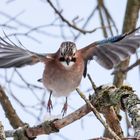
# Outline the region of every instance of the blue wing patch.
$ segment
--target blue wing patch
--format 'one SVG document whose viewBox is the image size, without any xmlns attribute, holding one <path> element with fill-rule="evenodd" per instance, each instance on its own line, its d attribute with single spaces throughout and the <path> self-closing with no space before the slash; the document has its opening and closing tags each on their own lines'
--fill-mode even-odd
<svg viewBox="0 0 140 140">
<path fill-rule="evenodd" d="M 112 43 L 122 40 L 125 36 L 125 34 L 121 34 L 123 35 L 120 35 L 108 38 L 104 40 L 100 41 L 97 42 L 97 44 L 101 45 L 107 43 Z"/>
</svg>

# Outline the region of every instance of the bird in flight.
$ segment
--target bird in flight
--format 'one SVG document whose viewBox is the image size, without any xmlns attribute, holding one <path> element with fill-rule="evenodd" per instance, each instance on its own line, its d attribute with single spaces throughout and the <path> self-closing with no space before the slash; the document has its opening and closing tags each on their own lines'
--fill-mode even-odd
<svg viewBox="0 0 140 140">
<path fill-rule="evenodd" d="M 77 49 L 76 44 L 70 41 L 62 42 L 62 43 L 56 53 L 49 53 L 41 54 L 30 51 L 22 48 L 11 42 L 7 41 L 0 37 L 0 68 L 21 67 L 27 65 L 31 65 L 40 62 L 44 63 L 45 67 L 44 71 L 41 82 L 42 81 L 44 85 L 50 93 L 48 104 L 48 109 L 49 113 L 52 108 L 51 95 L 58 96 L 56 97 L 64 96 L 66 97 L 66 101 L 63 107 L 63 113 L 65 113 L 67 109 L 67 99 L 68 95 L 78 87 L 80 83 L 83 75 L 85 78 L 87 71 L 87 65 L 88 61 L 93 60 L 97 61 L 101 66 L 107 69 L 111 69 L 122 61 L 128 58 L 131 54 L 135 53 L 137 48 L 139 48 L 140 44 L 140 34 L 139 32 L 140 26 L 132 31 L 127 33 L 112 37 L 101 41 L 97 41 L 90 44 L 81 49 Z"/>
</svg>

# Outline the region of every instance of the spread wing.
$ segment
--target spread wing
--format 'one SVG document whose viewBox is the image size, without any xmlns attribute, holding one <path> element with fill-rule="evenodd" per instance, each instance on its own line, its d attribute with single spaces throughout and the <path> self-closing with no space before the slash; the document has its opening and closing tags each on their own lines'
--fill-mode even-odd
<svg viewBox="0 0 140 140">
<path fill-rule="evenodd" d="M 25 65 L 31 65 L 41 61 L 44 57 L 46 57 L 47 54 L 38 54 L 25 49 L 19 47 L 12 42 L 10 42 L 10 43 L 6 41 L 0 37 L 0 68 L 18 67 L 21 67 Z"/>
<path fill-rule="evenodd" d="M 93 43 L 79 50 L 81 53 L 85 61 L 85 64 L 87 64 L 87 61 L 90 60 L 94 59 L 102 66 L 107 69 L 111 69 L 112 68 L 116 65 L 120 63 L 122 61 L 129 57 L 131 54 L 135 53 L 137 48 L 139 48 L 140 44 L 140 32 L 138 32 L 140 28 L 139 26 L 138 28 L 130 32 L 124 34 L 109 38 L 108 39 L 96 42 Z"/>
</svg>

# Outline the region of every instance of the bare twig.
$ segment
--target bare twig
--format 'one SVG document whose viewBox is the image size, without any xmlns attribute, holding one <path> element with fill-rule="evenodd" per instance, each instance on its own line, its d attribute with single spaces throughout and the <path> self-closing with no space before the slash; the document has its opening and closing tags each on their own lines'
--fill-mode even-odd
<svg viewBox="0 0 140 140">
<path fill-rule="evenodd" d="M 101 29 L 102 27 L 94 28 L 95 29 L 89 30 L 85 30 L 76 26 L 76 25 L 70 22 L 62 15 L 61 11 L 58 11 L 56 7 L 55 7 L 51 1 L 52 0 L 46 0 L 50 5 L 58 16 L 60 17 L 62 21 L 66 23 L 69 27 L 71 27 L 76 30 L 84 34 L 88 33 L 92 33 L 96 31 L 97 29 Z M 106 27 L 104 26 L 103 26 L 104 29 Z"/>
<path fill-rule="evenodd" d="M 31 92 L 36 98 L 38 101 L 41 101 L 39 97 L 38 96 L 30 86 L 30 85 L 23 77 L 17 69 L 15 69 L 15 71 L 19 77 L 20 79 L 21 77 L 21 79 L 27 86 Z"/>
<path fill-rule="evenodd" d="M 104 27 L 105 25 L 105 21 L 107 21 L 107 25 L 109 29 L 111 35 L 113 35 L 113 32 L 111 27 L 111 23 L 112 23 L 114 28 L 115 28 L 115 29 L 118 34 L 118 30 L 114 21 L 112 17 L 108 11 L 108 10 L 105 5 L 103 0 L 97 0 L 98 5 L 97 6 L 99 12 L 100 22 L 101 20 L 101 25 Z M 108 37 L 108 33 L 105 27 L 104 29 L 103 27 L 103 31 L 104 37 Z"/>
<path fill-rule="evenodd" d="M 134 68 L 135 67 L 139 65 L 140 65 L 140 59 L 138 59 L 135 63 L 131 65 L 127 68 L 121 71 L 123 72 L 127 72 Z"/>
<path fill-rule="evenodd" d="M 90 15 L 88 17 L 85 23 L 83 24 L 82 29 L 86 29 L 85 28 L 88 24 L 89 22 L 92 18 L 94 14 L 97 9 L 97 7 L 95 7 L 92 11 Z M 81 33 L 80 32 L 75 36 L 74 40 L 76 40 L 80 37 Z"/>
<path fill-rule="evenodd" d="M 140 59 L 137 60 L 137 61 L 128 67 L 124 69 L 116 69 L 116 70 L 111 73 L 113 74 L 117 74 L 115 73 L 122 72 L 124 74 L 131 70 L 137 66 L 139 66 L 140 64 Z"/>
<path fill-rule="evenodd" d="M 104 127 L 108 130 L 115 140 L 121 140 L 117 135 L 109 126 L 102 118 L 98 111 L 96 109 L 91 103 L 90 101 L 86 99 L 85 95 L 77 88 L 76 90 L 81 97 L 87 104 L 91 109 L 92 111 L 100 122 L 104 125 Z"/>
<path fill-rule="evenodd" d="M 16 0 L 7 0 L 6 3 L 8 4 L 15 1 Z"/>
<path fill-rule="evenodd" d="M 104 117 L 105 117 L 108 124 L 111 128 L 114 132 L 115 131 L 118 136 L 122 138 L 123 137 L 123 133 L 120 125 L 118 117 L 113 108 L 114 107 L 110 107 L 110 106 L 105 108 L 100 112 L 103 113 Z M 93 90 L 94 89 L 96 96 L 98 96 L 98 87 L 97 87 L 92 79 L 89 74 L 87 75 L 92 85 Z M 110 136 L 110 133 L 109 134 Z"/>
<path fill-rule="evenodd" d="M 105 25 L 103 17 L 102 11 L 101 7 L 102 9 L 103 0 L 98 0 L 98 7 L 99 15 L 102 27 L 103 26 L 105 26 Z M 108 37 L 106 29 L 104 27 L 103 31 L 104 37 Z"/>
<path fill-rule="evenodd" d="M 61 25 L 56 25 L 55 23 L 58 19 L 59 18 L 55 18 L 50 24 L 41 25 L 34 27 L 23 22 L 19 21 L 21 20 L 16 19 L 25 12 L 24 10 L 22 11 L 13 17 L 8 14 L 7 14 L 2 11 L 0 11 L 0 15 L 4 16 L 9 19 L 4 23 L 0 25 L 3 25 L 5 27 L 9 27 L 9 28 L 11 27 L 12 29 L 15 27 L 8 25 L 10 22 L 13 22 L 21 26 L 22 27 L 26 28 L 27 29 L 29 30 L 23 33 L 14 33 L 7 35 L 10 36 L 26 36 L 35 41 L 40 43 L 37 38 L 34 37 L 30 35 L 33 31 L 41 34 L 50 36 L 55 37 L 60 37 L 54 34 L 48 33 L 45 31 L 40 29 L 52 26 L 59 26 Z M 19 28 L 14 28 L 17 29 Z"/>
<path fill-rule="evenodd" d="M 46 121 L 42 123 L 39 125 L 32 127 L 24 127 L 20 129 L 16 130 L 16 134 L 14 129 L 12 134 L 11 130 L 9 134 L 8 132 L 8 136 L 10 137 L 12 137 L 14 132 L 15 135 L 21 133 L 27 136 L 29 137 L 27 138 L 33 138 L 39 135 L 46 134 L 57 132 L 62 128 L 79 119 L 87 114 L 91 111 L 98 113 L 98 111 L 94 108 L 93 104 L 94 105 L 98 108 L 104 109 L 105 107 L 114 105 L 119 103 L 122 107 L 123 108 L 127 110 L 130 115 L 130 117 L 135 116 L 133 117 L 137 119 L 132 119 L 132 120 L 134 127 L 139 129 L 139 106 L 140 101 L 135 93 L 134 95 L 131 87 L 125 86 L 120 87 L 122 88 L 117 88 L 114 86 L 100 86 L 102 87 L 98 93 L 99 97 L 97 97 L 97 98 L 93 96 L 93 100 L 90 102 L 82 95 L 78 88 L 78 90 L 77 90 L 82 97 L 86 102 L 87 104 L 83 106 L 79 109 L 65 117 L 61 119 L 56 119 L 52 121 Z M 103 121 L 101 117 L 96 114 L 95 114 L 105 126 L 106 127 L 108 127 L 106 123 Z M 115 136 L 114 139 L 119 139 L 119 140 L 121 139 Z M 10 133 L 12 135 L 10 136 L 9 135 Z M 7 136 L 7 132 L 6 130 L 6 134 Z"/>
<path fill-rule="evenodd" d="M 5 28 L 12 29 L 16 30 L 16 27 L 10 25 L 4 24 L 0 24 L 0 26 Z"/>
<path fill-rule="evenodd" d="M 87 74 L 88 77 L 92 85 L 92 87 L 96 93 L 96 91 L 97 87 L 91 77 L 90 74 Z"/>
</svg>

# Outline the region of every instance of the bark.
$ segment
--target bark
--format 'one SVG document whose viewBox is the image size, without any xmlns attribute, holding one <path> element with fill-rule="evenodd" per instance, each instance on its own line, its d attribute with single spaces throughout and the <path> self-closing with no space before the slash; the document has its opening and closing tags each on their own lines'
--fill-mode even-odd
<svg viewBox="0 0 140 140">
<path fill-rule="evenodd" d="M 16 112 L 13 107 L 8 97 L 1 86 L 0 87 L 0 102 L 2 106 L 6 116 L 8 119 L 10 123 L 13 128 L 17 128 L 24 125 L 24 124 L 17 114 L 16 113 Z"/>
<path fill-rule="evenodd" d="M 139 135 L 140 129 L 140 101 L 138 97 L 134 92 L 132 88 L 127 86 L 123 86 L 119 88 L 117 88 L 114 86 L 101 86 L 97 92 L 97 96 L 91 96 L 91 100 L 90 104 L 95 107 L 101 113 L 103 113 L 106 108 L 109 107 L 114 106 L 118 104 L 120 105 L 122 109 L 127 111 L 129 115 L 132 120 L 132 124 L 135 130 L 135 139 L 138 138 L 140 138 L 140 133 Z M 91 111 L 93 111 L 91 106 L 90 106 L 86 104 L 85 105 L 76 111 L 70 114 L 64 118 L 57 120 L 59 119 L 56 119 L 52 121 L 46 121 L 39 125 L 32 127 L 24 127 L 16 130 L 10 131 L 11 137 L 13 137 L 13 136 L 18 140 L 20 139 L 21 140 L 24 135 L 27 137 L 25 138 L 33 139 L 38 135 L 55 133 L 59 131 L 62 128 L 79 119 L 84 116 Z M 97 116 L 97 111 L 94 111 L 95 115 Z M 6 132 L 6 137 L 8 133 L 8 137 L 10 133 Z M 113 138 L 117 139 L 119 138 L 115 137 Z"/>
</svg>

